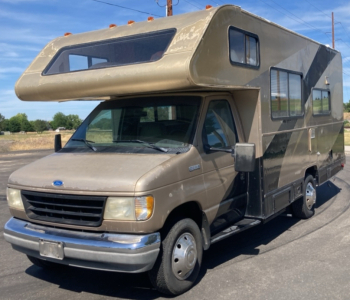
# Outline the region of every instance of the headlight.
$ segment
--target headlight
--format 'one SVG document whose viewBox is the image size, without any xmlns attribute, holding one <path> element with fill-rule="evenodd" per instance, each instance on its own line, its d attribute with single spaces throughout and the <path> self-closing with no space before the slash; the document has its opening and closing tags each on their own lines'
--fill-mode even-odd
<svg viewBox="0 0 350 300">
<path fill-rule="evenodd" d="M 24 208 L 21 196 L 21 191 L 17 189 L 9 188 L 7 188 L 7 200 L 9 207 L 18 209 L 23 210 L 24 210 Z"/>
<path fill-rule="evenodd" d="M 129 197 L 108 197 L 105 209 L 104 215 L 104 219 L 119 220 L 146 220 L 150 218 L 153 212 L 154 204 L 154 198 L 151 196 L 145 196 L 143 197 L 135 197 L 137 198 Z"/>
</svg>

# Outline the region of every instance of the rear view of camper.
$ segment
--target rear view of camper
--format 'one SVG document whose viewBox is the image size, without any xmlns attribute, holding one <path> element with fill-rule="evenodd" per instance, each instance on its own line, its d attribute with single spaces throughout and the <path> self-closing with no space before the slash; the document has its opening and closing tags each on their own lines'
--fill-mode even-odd
<svg viewBox="0 0 350 300">
<path fill-rule="evenodd" d="M 200 270 L 203 253 L 211 244 L 263 223 L 288 210 L 297 218 L 308 219 L 315 213 L 316 187 L 326 182 L 344 167 L 345 159 L 344 150 L 342 60 L 339 52 L 231 5 L 225 5 L 196 12 L 106 29 L 56 38 L 44 48 L 16 83 L 16 94 L 22 101 L 43 101 L 102 100 L 62 148 L 57 137 L 55 153 L 14 172 L 8 181 L 8 205 L 13 216 L 5 226 L 4 236 L 14 249 L 24 253 L 36 266 L 53 268 L 61 264 L 104 270 L 129 273 L 148 272 L 152 284 L 161 292 L 172 295 L 184 293 L 194 285 Z"/>
</svg>

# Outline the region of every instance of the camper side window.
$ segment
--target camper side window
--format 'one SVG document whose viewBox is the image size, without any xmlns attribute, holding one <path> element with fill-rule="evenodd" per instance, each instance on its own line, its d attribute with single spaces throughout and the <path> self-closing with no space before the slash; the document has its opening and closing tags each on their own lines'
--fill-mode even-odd
<svg viewBox="0 0 350 300">
<path fill-rule="evenodd" d="M 312 105 L 313 111 L 313 115 L 326 115 L 330 114 L 330 93 L 328 90 L 314 89 L 313 90 L 312 94 L 313 98 Z"/>
<path fill-rule="evenodd" d="M 251 67 L 259 67 L 259 48 L 258 37 L 255 35 L 233 27 L 230 27 L 229 32 L 229 47 L 230 57 L 231 63 L 236 64 L 240 64 Z"/>
<path fill-rule="evenodd" d="M 271 81 L 271 115 L 273 119 L 289 118 L 295 117 L 299 117 L 303 116 L 302 97 L 302 74 L 289 71 L 272 68 L 271 69 L 270 77 Z"/>
<path fill-rule="evenodd" d="M 231 110 L 229 104 L 226 100 L 216 100 L 211 102 L 210 102 L 208 110 L 206 116 L 203 131 L 203 140 L 204 144 L 210 147 L 229 149 L 236 144 L 236 136 L 234 124 L 232 115 Z"/>
</svg>

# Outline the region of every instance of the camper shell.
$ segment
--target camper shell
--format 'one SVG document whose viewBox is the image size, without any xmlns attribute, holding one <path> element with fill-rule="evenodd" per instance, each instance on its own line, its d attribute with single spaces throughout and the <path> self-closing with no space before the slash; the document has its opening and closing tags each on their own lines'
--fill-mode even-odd
<svg viewBox="0 0 350 300">
<path fill-rule="evenodd" d="M 9 205 L 13 218 L 5 225 L 4 237 L 17 250 L 26 253 L 36 265 L 58 263 L 118 272 L 140 272 L 150 270 L 151 281 L 160 291 L 172 294 L 182 293 L 193 285 L 199 270 L 202 254 L 212 243 L 267 221 L 290 208 L 296 217 L 307 218 L 313 216 L 316 199 L 315 187 L 327 181 L 345 166 L 344 151 L 342 61 L 339 52 L 232 5 L 225 5 L 196 12 L 109 28 L 86 33 L 68 35 L 55 39 L 44 48 L 18 80 L 15 89 L 18 98 L 25 101 L 105 100 L 83 123 L 64 148 L 53 154 L 18 170 L 11 175 L 8 183 Z M 140 221 L 133 219 L 106 218 L 106 202 L 124 197 L 146 201 L 143 208 L 151 214 Z M 87 220 L 79 223 L 76 211 L 68 209 L 69 201 L 76 203 L 100 202 L 100 219 L 94 223 Z M 111 125 L 105 134 L 98 125 L 91 134 L 92 125 L 104 111 L 121 124 L 127 115 L 130 139 L 121 141 L 123 125 Z M 87 141 L 98 130 L 99 136 L 110 135 L 108 142 Z M 147 131 L 157 131 L 161 138 L 147 141 Z M 60 215 L 50 203 L 55 203 L 68 214 Z M 17 195 L 20 199 L 16 206 L 10 200 Z M 147 206 L 148 197 L 153 197 L 152 206 Z"/>
</svg>

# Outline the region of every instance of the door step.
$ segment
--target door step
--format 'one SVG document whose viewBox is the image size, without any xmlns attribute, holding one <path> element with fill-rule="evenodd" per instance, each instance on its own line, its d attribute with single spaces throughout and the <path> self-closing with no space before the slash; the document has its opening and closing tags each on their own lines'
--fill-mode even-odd
<svg viewBox="0 0 350 300">
<path fill-rule="evenodd" d="M 231 236 L 238 233 L 255 226 L 261 224 L 261 220 L 251 219 L 242 219 L 242 220 L 227 228 L 213 236 L 212 236 L 211 240 L 211 244 L 215 243 L 221 240 Z"/>
</svg>

